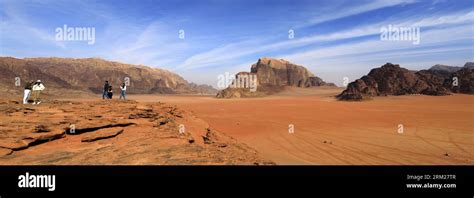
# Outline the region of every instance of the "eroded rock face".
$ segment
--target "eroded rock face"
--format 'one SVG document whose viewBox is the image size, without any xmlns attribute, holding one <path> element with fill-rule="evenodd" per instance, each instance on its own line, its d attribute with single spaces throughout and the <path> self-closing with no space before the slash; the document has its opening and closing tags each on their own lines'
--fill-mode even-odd
<svg viewBox="0 0 474 198">
<path fill-rule="evenodd" d="M 304 87 L 317 86 L 330 85 L 313 74 L 304 67 L 299 65 L 293 64 L 287 61 L 282 59 L 266 58 L 265 57 L 259 59 L 256 64 L 253 64 L 251 68 L 251 73 L 257 74 L 258 81 L 259 85 L 286 86 Z"/>
<path fill-rule="evenodd" d="M 437 77 L 426 80 L 429 83 L 434 83 L 438 87 L 442 86 L 445 90 L 449 92 L 470 94 L 474 93 L 473 87 L 474 85 L 474 79 L 473 75 L 474 63 L 472 62 L 467 62 L 463 67 L 451 66 L 444 66 L 436 65 L 430 68 L 427 72 Z M 422 70 L 416 74 L 426 73 L 426 70 Z M 457 80 L 457 86 L 453 85 L 456 78 Z M 441 86 L 441 82 L 443 82 Z"/>
<path fill-rule="evenodd" d="M 399 95 L 413 94 L 436 95 L 447 95 L 452 92 L 473 94 L 474 81 L 472 69 L 466 68 L 465 67 L 455 72 L 450 72 L 450 69 L 442 67 L 444 69 L 436 69 L 423 70 L 416 72 L 410 71 L 395 64 L 387 63 L 381 67 L 373 69 L 366 75 L 348 85 L 347 89 L 337 96 L 338 99 L 343 100 L 362 100 L 362 99 L 374 96 Z M 455 86 L 453 83 L 454 77 L 457 77 L 459 85 Z"/>
<path fill-rule="evenodd" d="M 453 77 L 457 77 L 459 86 L 452 87 L 451 90 L 456 93 L 474 94 L 474 72 L 472 68 L 473 67 L 464 67 L 464 68 L 458 71 L 451 76 Z"/>
<path fill-rule="evenodd" d="M 258 83 L 261 84 L 267 84 L 279 86 L 294 86 L 303 87 L 310 86 L 309 77 L 314 75 L 305 68 L 304 67 L 292 64 L 287 61 L 283 60 L 267 58 L 260 58 L 257 63 L 252 65 L 251 69 L 251 73 L 257 73 Z"/>
<path fill-rule="evenodd" d="M 437 96 L 450 94 L 451 80 L 449 80 L 452 74 L 447 71 L 439 70 L 422 70 L 415 73 L 419 79 L 420 81 L 424 82 L 424 89 L 423 89 L 419 92 L 420 94 L 429 95 L 437 95 Z"/>
<path fill-rule="evenodd" d="M 236 79 L 241 74 L 252 75 L 256 75 L 258 88 L 256 92 L 243 88 L 235 88 L 229 87 L 219 92 L 216 97 L 220 98 L 247 97 L 258 97 L 277 93 L 287 86 L 307 88 L 305 87 L 330 86 L 336 86 L 332 83 L 326 83 L 320 78 L 316 76 L 304 67 L 299 65 L 293 64 L 285 60 L 281 59 L 268 58 L 264 57 L 259 59 L 256 63 L 251 66 L 251 72 L 241 72 L 236 75 Z"/>
<path fill-rule="evenodd" d="M 369 74 L 349 84 L 347 89 L 337 96 L 340 100 L 360 100 L 368 96 L 391 95 L 399 95 L 416 93 L 420 89 L 428 86 L 418 80 L 418 78 L 415 74 L 404 68 L 402 68 L 398 65 L 387 63 L 380 68 L 372 69 Z"/>
<path fill-rule="evenodd" d="M 21 77 L 22 84 L 29 80 L 36 80 L 40 79 L 44 82 L 48 89 L 47 93 L 51 93 L 55 90 L 67 89 L 69 93 L 71 90 L 98 93 L 102 93 L 104 81 L 108 80 L 115 89 L 118 89 L 120 84 L 128 77 L 130 85 L 126 92 L 131 93 L 140 93 L 144 94 L 151 93 L 183 93 L 206 94 L 214 94 L 218 91 L 208 85 L 198 85 L 193 83 L 189 83 L 180 76 L 176 74 L 166 70 L 139 65 L 132 65 L 109 61 L 97 58 L 86 58 L 82 59 L 64 58 L 31 58 L 19 59 L 8 57 L 0 57 L 0 88 L 11 89 L 15 89 L 15 77 Z"/>
</svg>

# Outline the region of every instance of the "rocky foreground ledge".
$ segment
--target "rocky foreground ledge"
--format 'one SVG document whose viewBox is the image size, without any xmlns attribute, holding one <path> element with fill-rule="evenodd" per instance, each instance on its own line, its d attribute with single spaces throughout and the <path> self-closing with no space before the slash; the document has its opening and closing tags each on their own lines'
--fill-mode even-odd
<svg viewBox="0 0 474 198">
<path fill-rule="evenodd" d="M 49 101 L 36 106 L 19 104 L 15 101 L 2 100 L 0 104 L 0 164 L 113 164 L 167 164 L 171 165 L 204 164 L 274 164 L 259 157 L 255 150 L 215 130 L 211 129 L 207 123 L 190 113 L 162 103 L 140 103 L 133 101 L 103 101 L 85 102 Z"/>
</svg>

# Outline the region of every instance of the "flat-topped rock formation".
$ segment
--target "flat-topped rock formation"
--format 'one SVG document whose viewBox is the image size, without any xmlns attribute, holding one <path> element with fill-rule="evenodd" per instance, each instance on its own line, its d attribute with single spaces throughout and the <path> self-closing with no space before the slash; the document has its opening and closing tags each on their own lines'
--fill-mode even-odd
<svg viewBox="0 0 474 198">
<path fill-rule="evenodd" d="M 256 90 L 250 90 L 246 87 L 230 87 L 220 91 L 217 95 L 218 98 L 247 97 L 256 97 L 274 94 L 279 92 L 285 88 L 283 87 L 305 87 L 303 88 L 322 86 L 336 86 L 332 83 L 326 83 L 320 78 L 316 76 L 307 69 L 305 67 L 291 63 L 287 60 L 263 57 L 259 59 L 256 63 L 251 66 L 250 72 L 241 72 L 237 74 L 235 78 L 238 79 L 242 75 L 256 75 L 256 83 L 257 87 Z"/>
</svg>

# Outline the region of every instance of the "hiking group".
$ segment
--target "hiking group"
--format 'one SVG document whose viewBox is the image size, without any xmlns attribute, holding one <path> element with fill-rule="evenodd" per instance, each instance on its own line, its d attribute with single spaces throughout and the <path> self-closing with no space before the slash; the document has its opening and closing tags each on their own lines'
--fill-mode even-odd
<svg viewBox="0 0 474 198">
<path fill-rule="evenodd" d="M 30 81 L 28 81 L 25 85 L 24 89 L 23 104 L 29 104 L 29 101 L 32 96 L 33 103 L 31 104 L 36 105 L 41 103 L 41 92 L 46 88 L 41 80 L 37 80 L 36 82 Z M 113 91 L 112 87 L 109 83 L 108 81 L 105 81 L 102 98 L 105 99 L 112 99 L 113 95 Z M 125 83 L 120 84 L 120 95 L 119 99 L 127 100 L 126 99 L 126 91 L 127 87 Z"/>
<path fill-rule="evenodd" d="M 107 80 L 106 80 L 103 88 L 103 92 L 102 99 L 112 99 L 113 95 L 113 91 L 112 87 Z M 120 95 L 119 99 L 127 100 L 126 99 L 126 91 L 127 87 L 125 83 L 122 83 L 120 86 Z"/>
<path fill-rule="evenodd" d="M 33 98 L 33 105 L 40 104 L 41 102 L 41 97 L 40 99 L 41 93 L 45 88 L 41 80 L 37 80 L 36 82 L 30 81 L 27 82 L 24 88 L 24 91 L 23 104 L 29 104 L 28 101 L 31 95 Z"/>
</svg>

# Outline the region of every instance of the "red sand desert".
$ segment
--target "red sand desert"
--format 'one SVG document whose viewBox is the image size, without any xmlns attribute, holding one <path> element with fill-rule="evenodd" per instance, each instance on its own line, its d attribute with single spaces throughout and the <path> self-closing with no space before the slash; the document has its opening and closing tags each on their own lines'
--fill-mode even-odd
<svg viewBox="0 0 474 198">
<path fill-rule="evenodd" d="M 27 149 L 14 149 L 0 158 L 1 164 L 273 164 L 349 165 L 434 164 L 474 164 L 474 95 L 457 94 L 446 96 L 429 96 L 415 95 L 380 97 L 360 102 L 337 101 L 333 96 L 342 90 L 338 88 L 315 88 L 309 89 L 291 88 L 279 94 L 261 98 L 231 99 L 218 99 L 212 96 L 184 95 L 129 95 L 130 102 L 112 101 L 105 102 L 98 98 L 79 98 L 63 99 L 52 104 L 45 103 L 37 106 L 27 106 L 15 113 L 29 115 L 28 110 L 53 117 L 47 119 L 73 119 L 86 120 L 89 125 L 95 126 L 105 123 L 125 122 L 121 119 L 126 117 L 135 125 L 115 128 L 125 130 L 119 135 L 105 128 L 98 131 L 103 134 L 116 137 L 85 143 L 81 140 L 95 138 L 93 133 L 80 134 L 32 146 Z M 174 120 L 172 125 L 156 127 L 150 119 L 163 119 L 160 115 Z M 188 129 L 187 134 L 181 135 L 173 131 L 177 123 L 183 123 Z M 12 126 L 11 123 L 24 124 L 32 120 L 10 120 L 3 117 L 3 126 Z M 212 129 L 221 142 L 207 139 L 206 128 Z M 168 112 L 175 107 L 183 115 L 177 116 Z M 290 125 L 295 126 L 292 134 L 289 130 Z M 190 139 L 195 140 L 195 144 L 190 144 Z M 403 124 L 403 132 L 399 127 Z"/>
<path fill-rule="evenodd" d="M 429 96 L 417 95 L 380 97 L 361 102 L 344 102 L 335 100 L 332 95 L 339 93 L 339 89 L 301 89 L 295 88 L 278 95 L 263 98 L 241 99 L 216 99 L 211 97 L 189 96 L 136 96 L 132 98 L 141 101 L 160 101 L 172 104 L 191 111 L 204 120 L 212 127 L 227 134 L 257 150 L 265 158 L 280 164 L 371 165 L 410 164 L 414 165 L 429 164 L 474 164 L 474 95 Z M 289 133 L 289 124 L 294 124 L 294 133 Z M 399 124 L 403 124 L 403 133 L 399 133 Z"/>
</svg>

